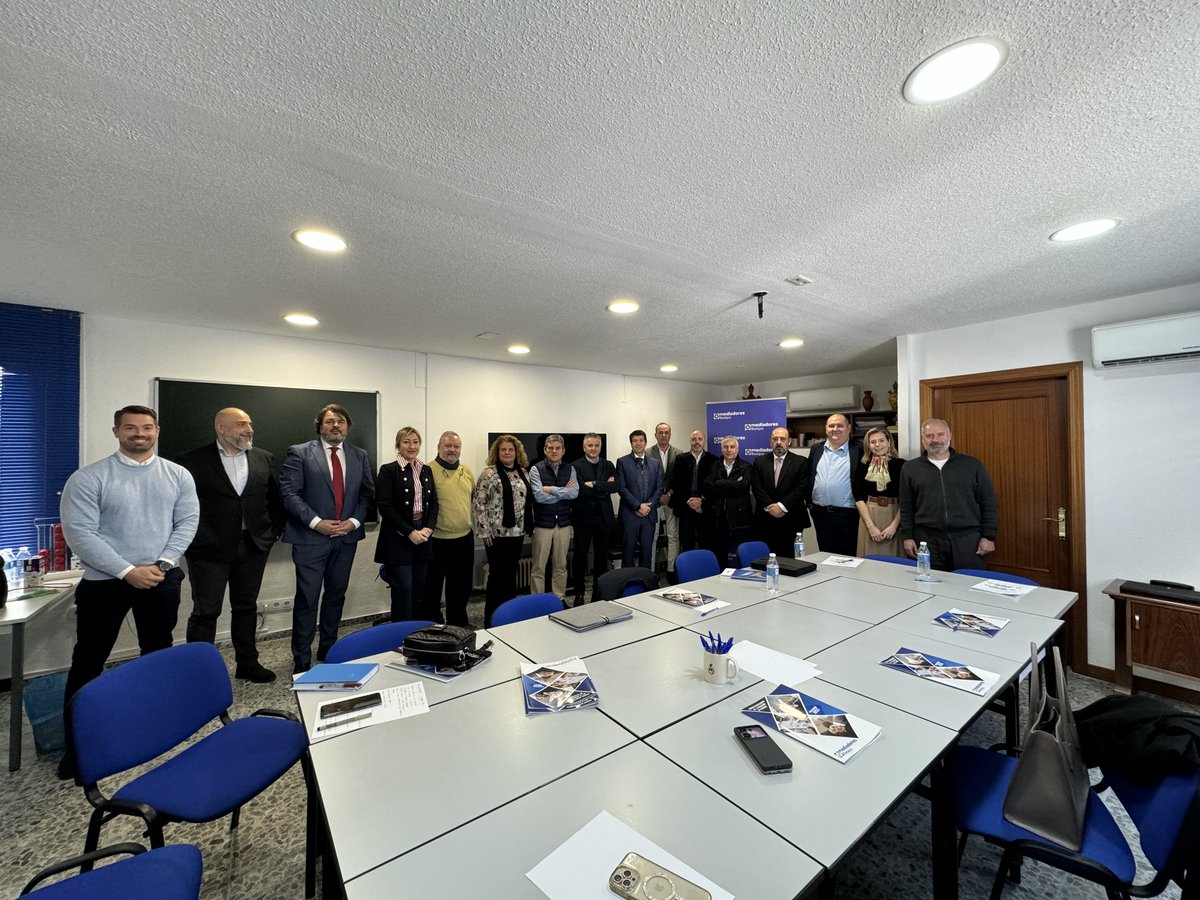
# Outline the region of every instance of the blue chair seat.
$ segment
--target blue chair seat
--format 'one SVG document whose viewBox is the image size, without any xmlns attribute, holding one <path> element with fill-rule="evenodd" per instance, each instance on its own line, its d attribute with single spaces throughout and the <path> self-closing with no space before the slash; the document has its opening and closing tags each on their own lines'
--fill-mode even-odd
<svg viewBox="0 0 1200 900">
<path fill-rule="evenodd" d="M 330 663 L 343 663 L 396 649 L 402 644 L 406 637 L 418 628 L 434 625 L 433 621 L 419 620 L 385 623 L 353 632 L 337 640 L 327 653 L 325 662 Z"/>
<path fill-rule="evenodd" d="M 680 583 L 684 583 L 721 574 L 721 567 L 715 554 L 708 550 L 702 549 L 681 552 L 676 559 L 676 573 Z"/>
<path fill-rule="evenodd" d="M 1049 848 L 1066 852 L 1061 846 L 1011 823 L 1003 817 L 1003 804 L 1018 758 L 982 748 L 965 746 L 958 748 L 955 763 L 955 811 L 959 830 L 994 839 L 1006 844 L 1022 841 L 1037 843 Z M 1129 883 L 1135 877 L 1136 867 L 1132 852 L 1119 826 L 1095 791 L 1090 791 L 1084 821 L 1084 840 L 1079 854 L 1105 866 L 1118 881 Z M 1084 867 L 1074 866 L 1064 860 L 1057 860 L 1054 865 L 1086 878 Z"/>
<path fill-rule="evenodd" d="M 308 740 L 303 726 L 296 721 L 262 716 L 234 720 L 147 773 L 126 784 L 114 793 L 114 799 L 146 803 L 170 818 L 194 822 L 206 822 L 225 816 L 261 792 L 294 765 L 307 748 Z M 221 772 L 221 778 L 213 778 L 213 772 Z"/>
<path fill-rule="evenodd" d="M 560 598 L 551 593 L 540 593 L 519 596 L 501 604 L 493 614 L 490 626 L 497 627 L 522 621 L 546 616 L 554 612 L 561 612 L 565 607 Z"/>
<path fill-rule="evenodd" d="M 196 900 L 200 891 L 202 868 L 201 852 L 194 846 L 185 844 L 165 847 L 136 855 L 37 889 L 29 894 L 41 900 L 131 900 L 135 898 L 154 898 L 158 900 Z"/>
<path fill-rule="evenodd" d="M 1027 585 L 1037 587 L 1039 586 L 1037 582 L 1022 576 L 991 570 L 985 570 L 966 568 L 953 570 L 955 574 L 960 574 L 987 579 L 1003 581 L 1016 584 Z"/>
<path fill-rule="evenodd" d="M 770 549 L 766 543 L 761 541 L 748 541 L 740 544 L 737 549 L 739 565 L 742 567 L 748 567 L 755 560 L 769 555 Z"/>
</svg>

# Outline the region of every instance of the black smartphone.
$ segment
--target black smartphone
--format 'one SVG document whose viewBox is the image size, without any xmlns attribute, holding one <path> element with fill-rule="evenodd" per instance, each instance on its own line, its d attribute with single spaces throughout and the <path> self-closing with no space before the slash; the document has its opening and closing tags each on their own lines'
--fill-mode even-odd
<svg viewBox="0 0 1200 900">
<path fill-rule="evenodd" d="M 792 761 L 775 743 L 762 725 L 748 725 L 734 727 L 734 733 L 740 744 L 744 747 L 763 773 L 768 774 L 786 773 L 792 771 Z"/>
<path fill-rule="evenodd" d="M 370 708 L 381 705 L 381 696 L 379 691 L 367 694 L 359 695 L 330 703 L 322 707 L 320 711 L 320 719 L 326 719 L 338 715 Z"/>
</svg>

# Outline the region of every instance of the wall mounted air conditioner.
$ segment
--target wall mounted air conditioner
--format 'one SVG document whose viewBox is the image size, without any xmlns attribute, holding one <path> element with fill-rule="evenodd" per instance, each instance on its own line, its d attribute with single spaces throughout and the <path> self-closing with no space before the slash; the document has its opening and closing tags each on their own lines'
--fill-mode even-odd
<svg viewBox="0 0 1200 900">
<path fill-rule="evenodd" d="M 1095 368 L 1106 368 L 1147 363 L 1173 361 L 1200 358 L 1200 311 L 1095 327 L 1092 330 L 1093 364 Z"/>
<path fill-rule="evenodd" d="M 803 414 L 848 412 L 858 408 L 860 397 L 858 386 L 837 387 L 805 390 L 789 392 L 787 396 L 789 414 Z"/>
</svg>

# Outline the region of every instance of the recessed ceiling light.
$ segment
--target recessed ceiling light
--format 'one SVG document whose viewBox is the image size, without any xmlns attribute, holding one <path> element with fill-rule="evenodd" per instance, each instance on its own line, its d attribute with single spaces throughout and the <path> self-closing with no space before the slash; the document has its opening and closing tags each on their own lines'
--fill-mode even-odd
<svg viewBox="0 0 1200 900">
<path fill-rule="evenodd" d="M 678 371 L 678 366 L 674 364 L 666 364 L 660 367 L 660 371 L 666 373 L 673 373 Z"/>
<path fill-rule="evenodd" d="M 1006 61 L 1008 50 L 1007 43 L 993 37 L 973 37 L 941 49 L 926 59 L 911 72 L 904 84 L 903 95 L 910 103 L 920 105 L 935 104 L 966 93 L 990 78 Z"/>
<path fill-rule="evenodd" d="M 1097 236 L 1110 230 L 1118 224 L 1117 220 L 1106 218 L 1087 221 L 1063 228 L 1050 235 L 1050 240 L 1057 242 L 1069 242 Z"/>
<path fill-rule="evenodd" d="M 284 316 L 285 321 L 293 325 L 308 327 L 312 327 L 319 324 L 319 320 L 313 316 L 301 313 L 292 313 Z"/>
<path fill-rule="evenodd" d="M 804 345 L 803 339 L 795 338 L 788 338 L 779 342 L 778 346 L 784 349 L 792 349 L 800 347 Z"/>
<path fill-rule="evenodd" d="M 326 253 L 341 253 L 348 247 L 346 241 L 338 235 L 331 232 L 313 229 L 301 229 L 292 234 L 293 239 L 307 248 Z"/>
<path fill-rule="evenodd" d="M 631 299 L 620 299 L 614 301 L 607 306 L 608 311 L 620 315 L 627 315 L 636 312 L 639 308 L 639 304 L 635 301 Z"/>
<path fill-rule="evenodd" d="M 508 352 L 519 355 L 522 355 L 530 353 L 530 347 L 522 344 L 513 344 L 508 347 Z"/>
</svg>

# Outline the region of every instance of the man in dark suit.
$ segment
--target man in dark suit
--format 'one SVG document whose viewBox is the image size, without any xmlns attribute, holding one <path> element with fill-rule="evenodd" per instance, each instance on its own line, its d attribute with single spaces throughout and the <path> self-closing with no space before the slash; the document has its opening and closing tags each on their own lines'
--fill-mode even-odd
<svg viewBox="0 0 1200 900">
<path fill-rule="evenodd" d="M 574 536 L 574 552 L 572 570 L 574 606 L 581 605 L 584 601 L 589 546 L 593 556 L 593 599 L 601 576 L 608 571 L 608 554 L 610 543 L 610 534 L 615 524 L 612 495 L 617 492 L 616 469 L 612 462 L 601 457 L 602 442 L 598 433 L 588 433 L 583 440 L 584 455 L 573 463 L 580 491 L 572 506 L 572 524 Z"/>
<path fill-rule="evenodd" d="M 277 541 L 283 526 L 283 509 L 271 454 L 253 447 L 253 426 L 249 414 L 234 407 L 217 412 L 214 423 L 216 441 L 181 455 L 176 461 L 192 474 L 201 506 L 198 531 L 186 553 L 193 605 L 186 629 L 187 642 L 214 642 L 216 627 L 227 585 L 230 593 L 230 633 L 235 652 L 236 678 L 262 683 L 274 681 L 276 674 L 259 663 L 256 644 L 257 598 L 272 545 Z"/>
<path fill-rule="evenodd" d="M 322 409 L 314 421 L 319 439 L 289 447 L 280 479 L 281 496 L 287 517 L 282 540 L 291 544 L 297 579 L 293 618 L 292 649 L 295 675 L 311 668 L 312 638 L 320 619 L 317 659 L 321 662 L 337 637 L 357 543 L 364 538 L 363 523 L 369 512 L 375 491 L 367 451 L 344 442 L 353 423 L 348 412 L 336 403 Z"/>
<path fill-rule="evenodd" d="M 728 436 L 721 440 L 722 458 L 716 462 L 703 488 L 706 512 L 708 516 L 711 542 L 709 547 L 715 554 L 721 566 L 727 565 L 730 557 L 736 559 L 737 546 L 750 538 L 751 518 L 751 467 L 739 454 L 739 442 L 736 437 Z"/>
<path fill-rule="evenodd" d="M 654 542 L 655 549 L 658 545 L 658 534 L 665 534 L 667 538 L 667 566 L 668 578 L 674 573 L 675 561 L 679 551 L 679 524 L 670 505 L 674 470 L 679 451 L 671 443 L 672 429 L 669 423 L 661 422 L 655 428 L 656 443 L 648 448 L 647 454 L 662 466 L 664 491 L 659 499 L 656 514 L 658 521 Z"/>
<path fill-rule="evenodd" d="M 620 458 L 617 463 L 617 484 L 620 497 L 620 518 L 622 529 L 622 565 L 626 567 L 636 565 L 653 569 L 654 549 L 653 539 L 657 517 L 658 500 L 663 490 L 661 465 L 648 457 L 645 451 L 647 441 L 645 432 L 639 429 L 630 433 L 631 453 Z"/>
<path fill-rule="evenodd" d="M 786 427 L 779 427 L 772 431 L 770 440 L 772 453 L 758 457 L 752 467 L 752 489 L 756 505 L 754 517 L 754 535 L 767 544 L 770 550 L 780 557 L 793 557 L 795 535 L 810 525 L 806 504 L 809 488 L 809 462 L 805 457 L 789 452 L 790 436 Z"/>
<path fill-rule="evenodd" d="M 851 441 L 848 418 L 841 414 L 833 414 L 826 421 L 827 440 L 814 445 L 810 450 L 809 463 L 811 478 L 808 500 L 820 550 L 847 556 L 855 556 L 859 518 L 851 487 L 858 477 L 863 445 Z"/>
<path fill-rule="evenodd" d="M 708 547 L 712 542 L 706 533 L 706 522 L 703 504 L 702 489 L 717 460 L 716 456 L 705 449 L 705 433 L 696 429 L 690 436 L 690 452 L 676 457 L 671 486 L 671 507 L 679 521 L 679 551 L 684 552 L 702 547 Z"/>
</svg>

